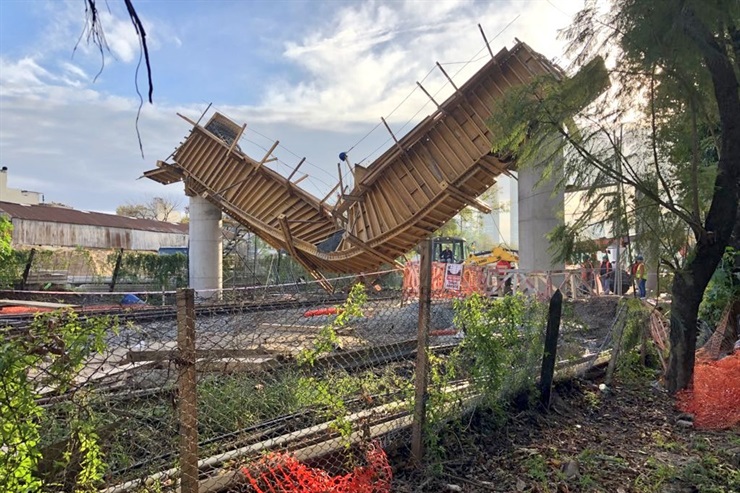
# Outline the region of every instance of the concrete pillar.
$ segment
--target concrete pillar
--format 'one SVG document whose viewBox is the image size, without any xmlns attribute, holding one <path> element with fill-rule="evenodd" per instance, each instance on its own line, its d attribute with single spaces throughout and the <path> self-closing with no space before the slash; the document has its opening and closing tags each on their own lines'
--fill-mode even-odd
<svg viewBox="0 0 740 493">
<path fill-rule="evenodd" d="M 519 226 L 518 191 L 518 181 L 510 177 L 506 177 L 509 189 L 509 236 L 508 240 L 511 247 L 518 250 L 519 248 Z"/>
<path fill-rule="evenodd" d="M 546 236 L 556 227 L 563 224 L 564 218 L 564 191 L 555 192 L 555 180 L 539 183 L 541 178 L 541 166 L 527 166 L 518 171 L 518 200 L 519 268 L 525 270 L 564 270 L 564 262 L 554 263 L 549 248 L 550 244 Z M 564 159 L 561 153 L 553 157 L 552 153 L 545 150 L 542 156 L 551 159 Z"/>
<path fill-rule="evenodd" d="M 200 296 L 209 297 L 215 295 L 214 291 L 199 292 L 201 290 L 222 289 L 222 238 L 221 234 L 222 214 L 220 210 L 205 199 L 198 196 L 190 196 L 189 201 L 189 284 Z"/>
</svg>

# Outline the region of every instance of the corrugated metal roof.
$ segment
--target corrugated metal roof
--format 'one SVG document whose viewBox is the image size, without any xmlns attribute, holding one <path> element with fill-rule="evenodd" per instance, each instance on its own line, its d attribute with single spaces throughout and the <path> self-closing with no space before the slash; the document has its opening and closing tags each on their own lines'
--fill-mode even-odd
<svg viewBox="0 0 740 493">
<path fill-rule="evenodd" d="M 0 202 L 0 213 L 4 213 L 13 218 L 38 221 L 96 226 L 178 234 L 188 234 L 188 225 L 165 222 L 146 219 L 137 219 L 117 215 L 71 209 L 46 205 L 27 205 L 4 202 Z"/>
</svg>

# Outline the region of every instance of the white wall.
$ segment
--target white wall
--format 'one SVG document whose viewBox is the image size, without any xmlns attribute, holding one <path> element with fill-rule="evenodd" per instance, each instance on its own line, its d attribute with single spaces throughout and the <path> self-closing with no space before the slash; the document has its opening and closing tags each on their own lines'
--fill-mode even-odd
<svg viewBox="0 0 740 493">
<path fill-rule="evenodd" d="M 41 194 L 37 192 L 8 188 L 8 170 L 4 166 L 0 171 L 0 201 L 19 204 L 38 205 L 41 201 Z"/>
</svg>

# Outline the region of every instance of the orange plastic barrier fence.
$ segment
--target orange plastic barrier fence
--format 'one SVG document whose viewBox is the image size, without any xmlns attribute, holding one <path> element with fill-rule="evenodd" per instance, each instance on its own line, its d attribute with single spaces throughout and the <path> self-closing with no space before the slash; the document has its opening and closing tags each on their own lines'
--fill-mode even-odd
<svg viewBox="0 0 740 493">
<path fill-rule="evenodd" d="M 694 424 L 697 428 L 710 429 L 725 429 L 740 425 L 740 351 L 719 360 L 697 359 L 694 371 L 693 389 L 679 392 L 677 396 L 677 405 L 680 410 L 694 415 Z"/>
<path fill-rule="evenodd" d="M 326 308 L 309 310 L 304 313 L 304 317 L 309 317 L 329 315 L 333 315 L 338 313 L 339 309 L 336 307 L 329 307 L 331 308 Z"/>
<path fill-rule="evenodd" d="M 357 467 L 351 472 L 345 475 L 333 476 L 322 469 L 314 468 L 305 465 L 289 454 L 271 453 L 263 457 L 255 466 L 241 470 L 255 492 L 260 493 L 294 492 L 299 493 L 391 493 L 392 471 L 384 451 L 376 444 L 371 444 L 365 455 L 368 466 Z"/>
</svg>

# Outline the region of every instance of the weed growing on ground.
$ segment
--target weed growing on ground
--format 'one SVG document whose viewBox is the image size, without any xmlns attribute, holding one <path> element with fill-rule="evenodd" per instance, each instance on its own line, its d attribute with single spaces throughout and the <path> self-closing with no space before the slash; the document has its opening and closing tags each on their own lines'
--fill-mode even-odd
<svg viewBox="0 0 740 493">
<path fill-rule="evenodd" d="M 104 335 L 113 322 L 108 317 L 80 319 L 73 310 L 60 310 L 52 313 L 37 315 L 24 337 L 9 337 L 0 343 L 0 420 L 2 427 L 0 438 L 0 482 L 7 491 L 38 491 L 44 487 L 55 487 L 73 479 L 79 492 L 93 490 L 102 478 L 105 467 L 91 410 L 84 398 L 84 392 L 77 392 L 73 405 L 68 406 L 69 413 L 66 429 L 59 431 L 66 440 L 62 454 L 42 476 L 37 468 L 45 458 L 42 452 L 47 444 L 42 440 L 41 427 L 49 413 L 36 402 L 41 388 L 50 388 L 62 395 L 71 388 L 75 377 L 89 356 L 104 351 Z M 67 470 L 76 471 L 76 478 L 69 478 Z"/>
<path fill-rule="evenodd" d="M 544 457 L 538 453 L 536 453 L 529 456 L 524 462 L 523 466 L 524 466 L 526 475 L 532 480 L 537 482 L 546 483 L 548 479 L 548 475 L 549 467 Z"/>
</svg>

